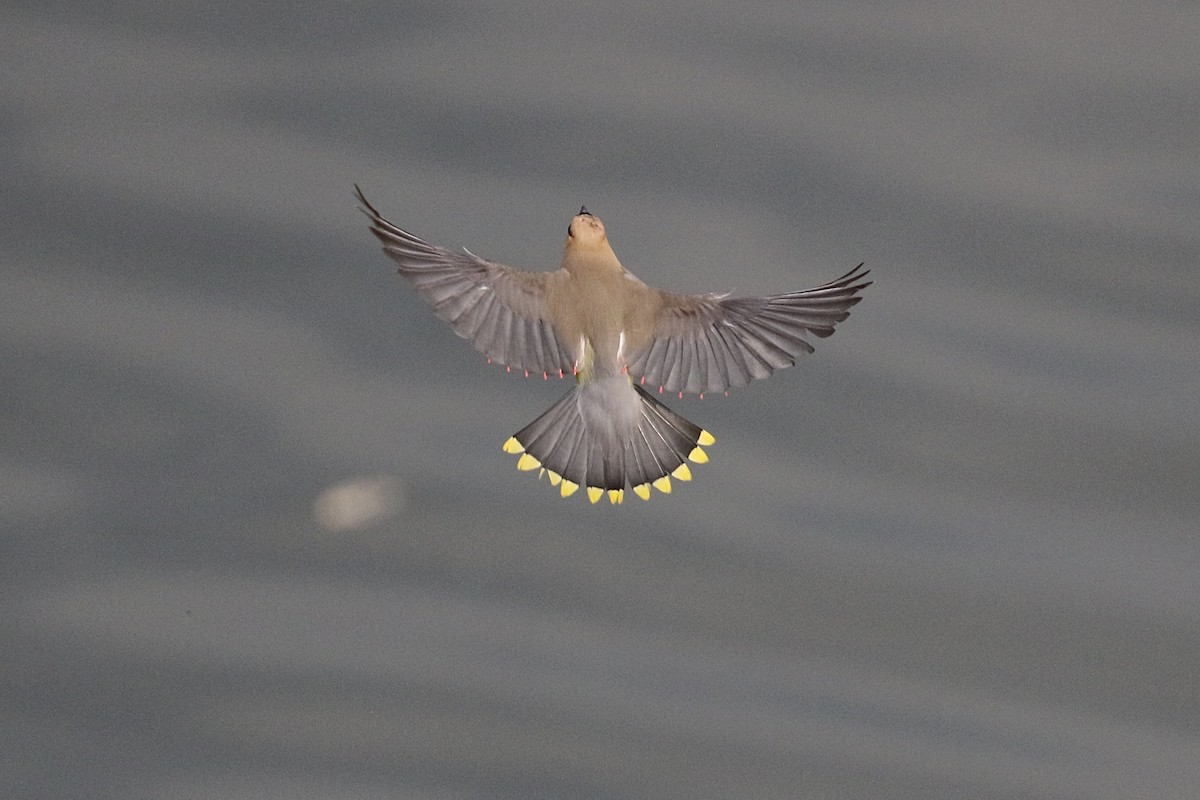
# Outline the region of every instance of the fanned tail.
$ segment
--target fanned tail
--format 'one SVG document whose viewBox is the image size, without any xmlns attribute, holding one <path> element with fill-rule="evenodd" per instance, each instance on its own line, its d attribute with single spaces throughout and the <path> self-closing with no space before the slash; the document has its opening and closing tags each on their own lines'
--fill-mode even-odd
<svg viewBox="0 0 1200 800">
<path fill-rule="evenodd" d="M 510 454 L 519 454 L 518 470 L 543 470 L 565 498 L 584 486 L 592 504 L 606 493 L 613 504 L 622 502 L 626 484 L 643 500 L 649 500 L 652 487 L 670 494 L 672 477 L 682 481 L 692 480 L 687 461 L 704 464 L 709 459 L 702 447 L 714 444 L 714 436 L 670 409 L 623 375 L 598 379 L 576 386 L 534 421 L 505 442 L 503 449 Z"/>
</svg>

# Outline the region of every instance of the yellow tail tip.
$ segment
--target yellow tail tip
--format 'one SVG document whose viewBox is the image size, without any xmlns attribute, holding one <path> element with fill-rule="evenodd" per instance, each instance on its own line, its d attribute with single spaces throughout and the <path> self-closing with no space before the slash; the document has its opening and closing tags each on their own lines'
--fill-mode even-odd
<svg viewBox="0 0 1200 800">
<path fill-rule="evenodd" d="M 690 469 L 686 463 L 681 463 L 670 475 L 684 482 L 692 480 L 692 475 Z"/>
<path fill-rule="evenodd" d="M 644 483 L 633 487 L 633 490 L 637 496 L 646 501 L 650 500 L 651 492 L 650 483 Z"/>
<path fill-rule="evenodd" d="M 715 437 L 706 430 L 701 430 L 697 441 L 699 445 L 705 446 L 709 446 L 715 443 Z"/>
<path fill-rule="evenodd" d="M 610 503 L 614 505 L 623 503 L 623 489 L 614 489 L 607 492 Z"/>
<path fill-rule="evenodd" d="M 510 454 L 516 454 L 523 453 L 525 448 L 515 437 L 510 437 L 502 446 L 503 451 Z"/>
<path fill-rule="evenodd" d="M 552 486 L 558 486 L 562 480 L 562 476 L 552 470 L 547 470 L 550 482 Z"/>
<path fill-rule="evenodd" d="M 668 495 L 671 491 L 671 484 L 669 476 L 663 476 L 653 481 L 653 486 L 661 492 Z"/>
<path fill-rule="evenodd" d="M 688 454 L 688 459 L 696 463 L 703 464 L 708 462 L 709 459 L 707 454 L 701 447 L 697 446 Z"/>
<path fill-rule="evenodd" d="M 535 469 L 541 466 L 540 461 L 528 453 L 523 453 L 517 463 L 517 468 L 522 471 L 527 471 Z"/>
<path fill-rule="evenodd" d="M 578 484 L 564 478 L 561 482 L 560 489 L 560 496 L 564 498 L 573 494 L 578 490 L 579 486 Z"/>
<path fill-rule="evenodd" d="M 589 500 L 593 504 L 597 503 L 604 493 L 604 488 L 588 486 L 587 491 Z"/>
</svg>

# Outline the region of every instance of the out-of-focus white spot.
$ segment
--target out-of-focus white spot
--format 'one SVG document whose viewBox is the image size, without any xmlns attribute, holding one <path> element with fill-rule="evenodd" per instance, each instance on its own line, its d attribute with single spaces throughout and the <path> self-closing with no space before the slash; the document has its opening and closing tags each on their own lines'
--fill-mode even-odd
<svg viewBox="0 0 1200 800">
<path fill-rule="evenodd" d="M 398 514 L 406 501 L 402 482 L 395 476 L 383 475 L 356 478 L 328 488 L 319 495 L 314 503 L 313 512 L 316 522 L 329 532 L 341 532 L 359 529 L 381 522 Z"/>
</svg>

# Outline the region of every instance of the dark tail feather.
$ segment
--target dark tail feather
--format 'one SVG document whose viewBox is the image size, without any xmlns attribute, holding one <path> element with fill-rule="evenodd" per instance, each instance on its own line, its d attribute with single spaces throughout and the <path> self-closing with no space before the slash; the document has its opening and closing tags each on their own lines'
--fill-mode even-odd
<svg viewBox="0 0 1200 800">
<path fill-rule="evenodd" d="M 563 498 L 574 493 L 581 485 L 587 487 L 589 499 L 595 504 L 607 491 L 611 503 L 621 503 L 627 483 L 643 500 L 649 500 L 651 486 L 666 494 L 671 491 L 671 476 L 684 481 L 692 479 L 687 460 L 703 464 L 709 459 L 702 448 L 715 442 L 711 434 L 665 406 L 643 389 L 621 376 L 578 385 L 503 445 L 506 452 L 519 455 L 518 469 L 545 471 Z"/>
</svg>

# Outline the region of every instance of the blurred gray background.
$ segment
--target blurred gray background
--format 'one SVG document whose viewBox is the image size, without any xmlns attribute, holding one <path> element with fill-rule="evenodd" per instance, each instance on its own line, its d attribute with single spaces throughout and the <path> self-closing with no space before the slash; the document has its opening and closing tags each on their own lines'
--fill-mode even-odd
<svg viewBox="0 0 1200 800">
<path fill-rule="evenodd" d="M 76 3 L 38 0 L 0 10 L 0 426 L 0 633 L 0 796 L 21 798 L 1182 798 L 1200 785 L 1200 20 L 1192 3 L 504 3 Z M 604 219 L 621 260 L 652 285 L 758 294 L 815 286 L 866 260 L 876 282 L 846 323 L 798 367 L 724 397 L 671 403 L 717 435 L 711 461 L 669 497 L 592 507 L 518 471 L 499 445 L 568 388 L 504 374 L 433 318 L 380 252 L 351 196 L 356 181 L 385 215 L 428 239 L 522 267 L 556 268 L 568 219 L 582 203 Z"/>
</svg>

